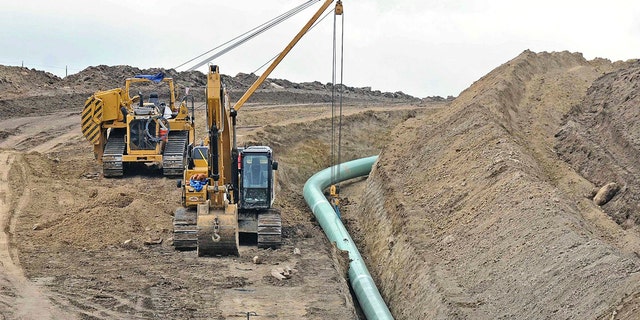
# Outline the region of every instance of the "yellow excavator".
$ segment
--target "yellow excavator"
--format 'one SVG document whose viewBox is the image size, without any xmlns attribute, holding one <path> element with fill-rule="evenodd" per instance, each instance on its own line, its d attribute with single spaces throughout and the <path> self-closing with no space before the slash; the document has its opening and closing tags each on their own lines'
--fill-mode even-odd
<svg viewBox="0 0 640 320">
<path fill-rule="evenodd" d="M 209 66 L 206 91 L 206 121 L 208 134 L 202 146 L 195 146 L 187 155 L 187 166 L 184 171 L 183 180 L 177 184 L 182 190 L 182 206 L 175 211 L 173 244 L 176 249 L 183 250 L 197 249 L 198 256 L 239 255 L 240 233 L 244 238 L 255 239 L 260 248 L 277 247 L 281 246 L 281 216 L 279 211 L 272 207 L 275 196 L 275 173 L 278 167 L 270 147 L 266 146 L 237 147 L 235 129 L 237 113 L 242 106 L 334 0 L 326 0 L 322 6 L 266 70 L 243 95 L 234 106 L 230 106 L 228 95 L 220 77 L 219 68 L 213 65 Z M 342 14 L 342 4 L 338 0 L 335 10 L 335 14 Z"/>
<path fill-rule="evenodd" d="M 174 215 L 174 247 L 183 250 L 198 249 L 198 256 L 231 255 L 238 255 L 239 233 L 245 233 L 253 236 L 259 247 L 263 248 L 280 246 L 281 240 L 281 220 L 279 211 L 272 207 L 275 195 L 275 174 L 278 164 L 274 161 L 271 148 L 264 146 L 252 146 L 245 148 L 237 148 L 235 139 L 236 110 L 229 107 L 229 98 L 221 81 L 218 66 L 210 66 L 208 74 L 207 97 L 207 124 L 208 134 L 203 145 L 194 147 L 189 154 L 183 179 L 179 185 L 182 189 L 182 207 L 177 209 Z"/>
<path fill-rule="evenodd" d="M 154 75 L 139 75 L 126 79 L 124 88 L 118 88 L 105 91 L 98 91 L 86 100 L 81 116 L 81 127 L 83 135 L 93 144 L 95 159 L 102 164 L 104 177 L 122 177 L 129 164 L 142 163 L 160 168 L 165 176 L 181 176 L 184 170 L 187 148 L 193 144 L 195 137 L 193 113 L 194 112 L 193 99 L 191 99 L 191 111 L 188 107 L 189 95 L 185 95 L 181 102 L 177 104 L 173 79 L 160 73 Z M 148 91 L 147 97 L 140 90 L 136 96 L 129 94 L 137 89 Z"/>
</svg>

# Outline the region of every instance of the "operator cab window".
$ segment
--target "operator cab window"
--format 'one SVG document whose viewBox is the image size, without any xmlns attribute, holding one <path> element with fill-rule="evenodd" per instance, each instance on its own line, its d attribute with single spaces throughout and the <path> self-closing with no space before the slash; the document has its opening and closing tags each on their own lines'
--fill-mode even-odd
<svg viewBox="0 0 640 320">
<path fill-rule="evenodd" d="M 243 158 L 243 184 L 244 188 L 268 188 L 268 158 L 263 155 L 245 155 Z"/>
</svg>

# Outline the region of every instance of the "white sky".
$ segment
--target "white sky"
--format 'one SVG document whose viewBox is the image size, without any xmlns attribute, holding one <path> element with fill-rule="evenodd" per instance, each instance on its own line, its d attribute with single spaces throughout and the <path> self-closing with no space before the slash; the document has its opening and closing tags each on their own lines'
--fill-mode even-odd
<svg viewBox="0 0 640 320">
<path fill-rule="evenodd" d="M 581 52 L 589 60 L 599 56 L 613 61 L 640 58 L 640 0 L 583 1 L 540 0 L 534 1 L 504 0 L 403 0 L 343 0 L 345 12 L 344 84 L 351 86 L 371 86 L 374 90 L 401 91 L 419 97 L 457 95 L 483 75 L 527 49 L 534 51 L 562 51 Z M 129 65 L 141 68 L 159 67 L 173 68 L 271 19 L 300 4 L 306 0 L 236 0 L 222 1 L 190 0 L 140 0 L 136 1 L 110 0 L 29 0 L 15 1 L 5 0 L 0 8 L 0 64 L 26 66 L 64 76 L 66 66 L 70 75 L 93 65 Z M 297 82 L 316 81 L 331 82 L 333 16 L 330 16 L 306 35 L 270 76 Z M 233 76 L 240 72 L 253 72 L 283 49 L 290 40 L 320 6 L 319 2 L 312 7 L 214 61 L 224 74 Z"/>
</svg>

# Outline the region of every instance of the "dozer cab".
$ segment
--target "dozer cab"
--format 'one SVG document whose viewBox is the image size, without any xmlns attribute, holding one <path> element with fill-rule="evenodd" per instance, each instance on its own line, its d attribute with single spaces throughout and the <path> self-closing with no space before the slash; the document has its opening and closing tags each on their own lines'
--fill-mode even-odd
<svg viewBox="0 0 640 320">
<path fill-rule="evenodd" d="M 165 176 L 181 176 L 183 172 L 188 146 L 193 144 L 194 138 L 193 111 L 193 98 L 190 111 L 187 106 L 187 96 L 177 105 L 173 79 L 160 74 L 154 75 L 141 75 L 126 79 L 124 88 L 96 92 L 86 100 L 82 113 L 81 126 L 84 136 L 93 144 L 95 158 L 102 164 L 104 177 L 122 177 L 127 168 L 137 163 L 152 165 L 161 170 Z M 138 93 L 132 96 L 133 91 Z"/>
</svg>

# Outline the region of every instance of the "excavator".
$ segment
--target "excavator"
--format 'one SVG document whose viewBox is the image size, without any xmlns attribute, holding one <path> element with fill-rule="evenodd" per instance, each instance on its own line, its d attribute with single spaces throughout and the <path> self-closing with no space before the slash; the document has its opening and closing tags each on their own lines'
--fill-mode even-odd
<svg viewBox="0 0 640 320">
<path fill-rule="evenodd" d="M 195 138 L 193 97 L 191 100 L 191 111 L 188 107 L 189 95 L 185 95 L 181 102 L 177 105 L 173 79 L 160 73 L 154 75 L 138 75 L 126 79 L 124 87 L 103 91 L 98 91 L 86 100 L 81 116 L 81 125 L 82 133 L 93 146 L 95 159 L 102 164 L 104 177 L 122 177 L 126 168 L 135 163 L 142 163 L 160 168 L 165 176 L 181 176 L 184 170 L 187 148 L 193 144 Z M 135 91 L 134 87 L 150 90 L 147 99 L 139 90 L 137 95 L 131 96 L 130 92 Z"/>
<path fill-rule="evenodd" d="M 206 96 L 206 115 L 207 135 L 202 145 L 193 147 L 187 155 L 187 163 L 182 180 L 177 183 L 182 192 L 182 206 L 175 211 L 173 222 L 174 226 L 173 245 L 178 250 L 197 250 L 198 256 L 223 256 L 239 254 L 240 236 L 244 239 L 256 239 L 259 248 L 278 248 L 282 241 L 281 212 L 272 206 L 275 198 L 275 181 L 278 164 L 274 159 L 272 149 L 267 146 L 252 146 L 241 148 L 237 146 L 236 135 L 236 122 L 238 111 L 301 38 L 312 26 L 334 0 L 326 0 L 321 7 L 265 71 L 232 107 L 226 89 L 221 80 L 218 66 L 209 65 L 207 77 Z M 335 10 L 335 14 L 342 14 L 342 3 L 338 0 Z"/>
<path fill-rule="evenodd" d="M 199 256 L 238 255 L 239 233 L 256 234 L 259 248 L 278 247 L 281 242 L 281 220 L 279 211 L 272 207 L 275 196 L 275 171 L 279 165 L 273 158 L 272 148 L 266 146 L 251 146 L 244 148 L 237 148 L 235 134 L 236 110 L 229 107 L 229 97 L 221 80 L 218 66 L 209 66 L 207 96 L 207 123 L 208 133 L 203 145 L 194 147 L 189 154 L 183 179 L 178 186 L 182 188 L 182 206 L 174 213 L 174 247 L 181 250 L 197 249 Z"/>
</svg>

